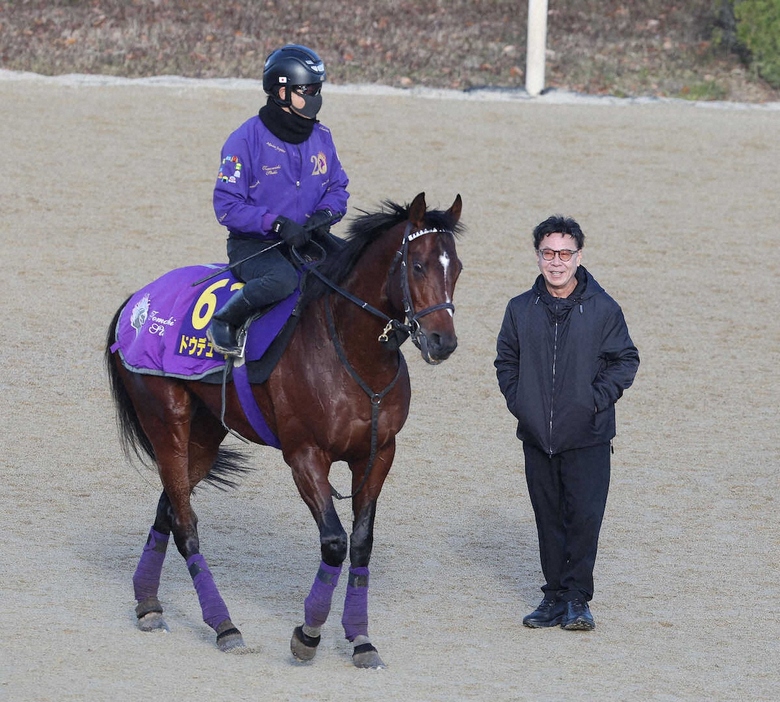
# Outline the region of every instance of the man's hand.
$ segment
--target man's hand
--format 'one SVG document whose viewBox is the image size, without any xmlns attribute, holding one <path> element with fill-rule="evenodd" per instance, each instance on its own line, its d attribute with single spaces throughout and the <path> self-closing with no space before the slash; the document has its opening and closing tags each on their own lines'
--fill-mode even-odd
<svg viewBox="0 0 780 702">
<path fill-rule="evenodd" d="M 329 210 L 325 209 L 314 212 L 304 226 L 310 232 L 315 235 L 324 236 L 328 234 L 334 217 L 333 213 Z"/>
<path fill-rule="evenodd" d="M 282 240 L 290 246 L 295 248 L 299 248 L 306 244 L 311 238 L 311 231 L 298 223 L 280 215 L 273 223 L 272 231 L 278 235 Z"/>
</svg>

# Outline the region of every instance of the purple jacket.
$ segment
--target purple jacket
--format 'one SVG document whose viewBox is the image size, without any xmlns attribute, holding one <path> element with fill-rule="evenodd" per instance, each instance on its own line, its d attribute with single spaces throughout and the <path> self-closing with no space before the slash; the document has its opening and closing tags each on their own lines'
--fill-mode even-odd
<svg viewBox="0 0 780 702">
<path fill-rule="evenodd" d="M 334 213 L 346 214 L 348 194 L 346 190 L 349 180 L 339 161 L 330 130 L 317 122 L 310 137 L 301 144 L 291 144 L 278 139 L 268 130 L 259 117 L 255 116 L 244 123 L 229 136 L 222 150 L 222 159 L 213 195 L 213 204 L 217 219 L 234 236 L 276 240 L 277 236 L 270 231 L 276 216 L 283 215 L 303 225 L 314 211 L 327 209 Z"/>
</svg>

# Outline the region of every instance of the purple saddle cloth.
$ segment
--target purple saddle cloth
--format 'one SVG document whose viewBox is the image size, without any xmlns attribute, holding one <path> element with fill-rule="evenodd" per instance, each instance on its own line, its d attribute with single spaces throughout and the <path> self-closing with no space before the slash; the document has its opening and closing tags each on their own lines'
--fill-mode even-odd
<svg viewBox="0 0 780 702">
<path fill-rule="evenodd" d="M 193 284 L 223 268 L 227 264 L 204 264 L 172 270 L 135 293 L 124 307 L 118 321 L 112 352 L 118 351 L 123 364 L 132 371 L 144 374 L 160 375 L 192 380 L 199 379 L 225 368 L 225 357 L 213 349 L 206 336 L 206 330 L 215 311 L 223 306 L 243 284 L 227 271 L 197 285 Z M 255 361 L 260 359 L 287 322 L 300 296 L 299 287 L 293 294 L 281 301 L 249 326 L 245 352 L 245 361 Z"/>
</svg>

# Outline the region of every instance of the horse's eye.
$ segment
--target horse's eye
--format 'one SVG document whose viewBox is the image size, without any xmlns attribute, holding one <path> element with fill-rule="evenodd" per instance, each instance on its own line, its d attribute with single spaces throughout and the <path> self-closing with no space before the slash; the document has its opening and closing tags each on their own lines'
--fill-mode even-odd
<svg viewBox="0 0 780 702">
<path fill-rule="evenodd" d="M 421 274 L 424 272 L 424 268 L 421 262 L 415 261 L 413 264 L 413 271 L 416 273 Z"/>
</svg>

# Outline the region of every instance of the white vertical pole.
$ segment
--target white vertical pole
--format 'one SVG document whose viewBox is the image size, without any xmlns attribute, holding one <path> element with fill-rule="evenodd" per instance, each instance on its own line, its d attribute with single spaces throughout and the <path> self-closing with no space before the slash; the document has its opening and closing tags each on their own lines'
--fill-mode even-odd
<svg viewBox="0 0 780 702">
<path fill-rule="evenodd" d="M 528 0 L 527 46 L 526 75 L 526 91 L 531 96 L 538 96 L 544 88 L 544 84 L 547 23 L 548 0 Z"/>
</svg>

